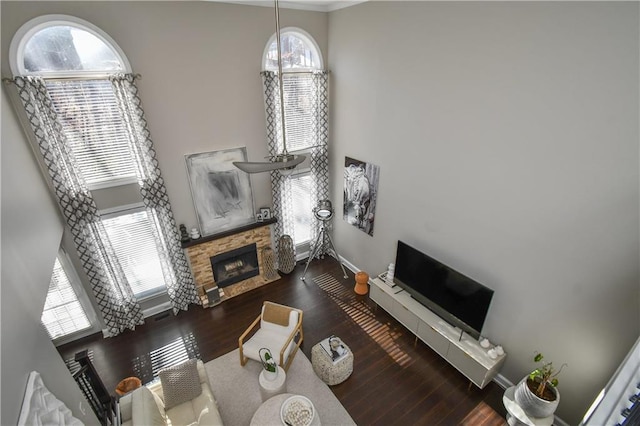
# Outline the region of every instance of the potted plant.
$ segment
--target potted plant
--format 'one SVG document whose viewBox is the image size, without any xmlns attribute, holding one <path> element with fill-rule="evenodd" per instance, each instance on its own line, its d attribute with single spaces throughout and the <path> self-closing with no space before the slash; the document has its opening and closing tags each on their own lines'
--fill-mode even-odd
<svg viewBox="0 0 640 426">
<path fill-rule="evenodd" d="M 554 413 L 559 403 L 560 398 L 560 394 L 557 388 L 558 382 L 557 376 L 558 376 L 566 364 L 563 364 L 560 369 L 556 371 L 552 362 L 543 362 L 544 356 L 538 351 L 534 357 L 534 362 L 539 363 L 539 367 L 535 369 L 518 384 L 515 390 L 515 399 L 518 405 L 531 417 L 542 418 L 550 416 Z"/>
<path fill-rule="evenodd" d="M 264 370 L 265 379 L 272 381 L 276 379 L 278 375 L 278 367 L 272 355 L 270 350 L 267 348 L 262 348 L 259 350 L 259 354 L 261 362 L 265 371 Z"/>
</svg>

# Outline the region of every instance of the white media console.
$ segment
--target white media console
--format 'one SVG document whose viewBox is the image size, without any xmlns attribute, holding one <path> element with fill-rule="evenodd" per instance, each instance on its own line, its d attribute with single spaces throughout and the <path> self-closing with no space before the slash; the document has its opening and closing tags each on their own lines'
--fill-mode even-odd
<svg viewBox="0 0 640 426">
<path fill-rule="evenodd" d="M 498 373 L 506 358 L 506 353 L 493 359 L 488 355 L 487 350 L 481 347 L 478 341 L 464 332 L 460 341 L 461 330 L 455 328 L 412 297 L 405 291 L 398 291 L 396 287 L 392 288 L 378 277 L 370 279 L 370 298 L 446 360 L 479 388 L 484 388 Z"/>
</svg>

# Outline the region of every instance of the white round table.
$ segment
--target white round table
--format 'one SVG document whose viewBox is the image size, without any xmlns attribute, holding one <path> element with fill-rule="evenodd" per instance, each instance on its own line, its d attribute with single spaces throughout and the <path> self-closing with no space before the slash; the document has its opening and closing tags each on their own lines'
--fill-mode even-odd
<svg viewBox="0 0 640 426">
<path fill-rule="evenodd" d="M 295 394 L 284 393 L 273 397 L 262 403 L 262 404 L 254 414 L 250 422 L 250 426 L 278 425 L 282 425 L 281 416 L 281 408 L 286 399 L 294 395 Z M 312 426 L 322 426 L 315 406 L 314 409 L 314 416 L 311 423 Z"/>
<path fill-rule="evenodd" d="M 535 418 L 527 415 L 521 407 L 520 407 L 515 400 L 515 385 L 505 390 L 503 397 L 503 403 L 508 413 L 507 416 L 507 422 L 509 426 L 519 426 L 523 425 L 532 426 L 552 426 L 554 419 L 553 415 L 543 418 Z"/>
<path fill-rule="evenodd" d="M 263 402 L 276 395 L 286 392 L 286 373 L 282 367 L 278 366 L 278 374 L 275 380 L 267 380 L 265 375 L 265 371 L 263 368 L 259 376 L 260 391 Z"/>
</svg>

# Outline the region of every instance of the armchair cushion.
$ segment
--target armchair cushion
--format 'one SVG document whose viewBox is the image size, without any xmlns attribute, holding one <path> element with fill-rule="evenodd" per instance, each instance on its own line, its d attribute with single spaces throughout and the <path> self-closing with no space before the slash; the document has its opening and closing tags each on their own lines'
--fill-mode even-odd
<svg viewBox="0 0 640 426">
<path fill-rule="evenodd" d="M 162 426 L 166 425 L 165 418 L 159 407 L 153 394 L 148 388 L 143 386 L 131 394 L 131 412 L 130 416 L 135 419 L 145 419 L 145 424 L 149 426 Z"/>
<path fill-rule="evenodd" d="M 222 420 L 219 413 L 215 399 L 209 386 L 203 384 L 201 393 L 196 398 L 167 410 L 166 414 L 168 421 L 171 425 L 222 425 Z"/>
<path fill-rule="evenodd" d="M 287 310 L 284 314 L 282 313 L 276 314 L 279 316 L 269 315 L 269 311 L 274 309 L 266 309 L 263 305 L 263 311 L 260 328 L 266 330 L 285 335 L 285 341 L 297 325 L 299 313 L 297 311 Z"/>
<path fill-rule="evenodd" d="M 245 356 L 251 359 L 259 361 L 260 360 L 259 351 L 262 348 L 268 348 L 276 359 L 277 362 L 280 352 L 284 346 L 290 334 L 283 334 L 262 328 L 261 328 L 247 341 L 243 345 L 243 352 Z M 283 357 L 286 361 L 295 344 L 293 339 L 285 351 Z"/>
<path fill-rule="evenodd" d="M 191 359 L 174 366 L 163 369 L 158 373 L 162 386 L 165 409 L 169 410 L 174 407 L 195 398 L 201 394 L 202 388 L 198 371 L 196 359 Z"/>
</svg>

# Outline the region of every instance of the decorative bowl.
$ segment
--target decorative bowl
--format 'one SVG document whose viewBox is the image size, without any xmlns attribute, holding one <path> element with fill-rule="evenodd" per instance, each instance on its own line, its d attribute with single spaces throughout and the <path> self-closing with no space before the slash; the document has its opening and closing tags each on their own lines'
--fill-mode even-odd
<svg viewBox="0 0 640 426">
<path fill-rule="evenodd" d="M 290 426 L 310 426 L 315 416 L 315 409 L 312 402 L 307 398 L 301 395 L 295 395 L 286 399 L 282 404 L 280 413 L 283 425 Z"/>
</svg>

